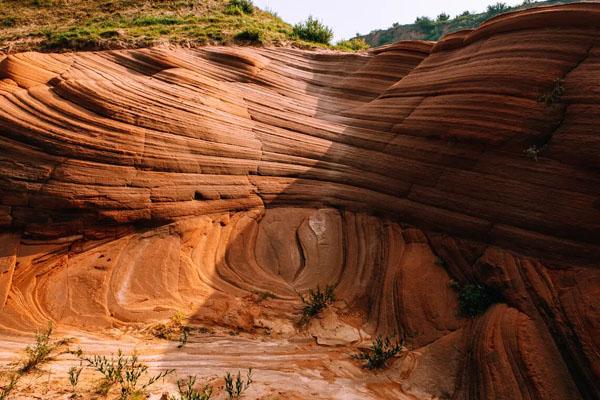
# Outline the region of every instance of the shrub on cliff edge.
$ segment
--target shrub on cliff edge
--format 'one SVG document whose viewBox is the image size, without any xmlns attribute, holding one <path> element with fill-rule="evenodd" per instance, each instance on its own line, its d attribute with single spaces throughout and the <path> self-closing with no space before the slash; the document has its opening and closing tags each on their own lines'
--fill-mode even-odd
<svg viewBox="0 0 600 400">
<path fill-rule="evenodd" d="M 307 41 L 325 44 L 329 44 L 333 36 L 333 31 L 319 20 L 309 16 L 307 20 L 301 23 L 296 24 L 293 28 L 292 34 L 298 38 Z"/>
<path fill-rule="evenodd" d="M 458 292 L 459 310 L 459 314 L 462 316 L 472 318 L 485 312 L 492 304 L 497 303 L 500 299 L 500 295 L 492 288 L 480 283 L 471 283 L 463 284 L 453 281 L 450 286 Z"/>
</svg>

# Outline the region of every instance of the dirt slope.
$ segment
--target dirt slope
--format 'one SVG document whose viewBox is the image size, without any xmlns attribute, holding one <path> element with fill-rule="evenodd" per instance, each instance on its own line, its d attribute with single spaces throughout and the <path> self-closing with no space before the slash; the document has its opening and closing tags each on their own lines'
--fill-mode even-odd
<svg viewBox="0 0 600 400">
<path fill-rule="evenodd" d="M 197 49 L 165 48 L 65 54 L 19 53 L 0 60 L 0 263 L 0 328 L 8 337 L 28 333 L 51 319 L 65 332 L 82 330 L 108 336 L 112 329 L 140 328 L 182 310 L 197 323 L 248 332 L 251 340 L 260 340 L 267 330 L 278 341 L 302 337 L 295 324 L 301 305 L 297 294 L 317 285 L 337 284 L 337 317 L 312 336 L 341 340 L 349 346 L 378 333 L 403 337 L 411 352 L 382 376 L 362 371 L 347 359 L 339 370 L 308 362 L 331 382 L 346 378 L 351 392 L 306 392 L 315 398 L 589 399 L 599 398 L 598 320 L 600 240 L 600 138 L 595 130 L 600 116 L 600 5 L 581 4 L 531 10 L 496 18 L 476 30 L 454 34 L 437 43 L 403 42 L 362 56 L 286 49 L 215 47 Z M 458 317 L 456 293 L 448 284 L 452 281 L 484 283 L 502 293 L 502 300 L 475 319 Z M 276 298 L 258 302 L 255 295 L 268 290 Z M 234 339 L 232 356 L 249 344 Z M 328 357 L 341 358 L 351 350 L 344 347 Z M 316 351 L 296 348 L 287 357 Z M 253 366 L 273 371 L 266 361 Z M 164 351 L 164 361 L 173 358 L 172 349 Z M 256 396 L 271 394 L 264 387 Z"/>
</svg>

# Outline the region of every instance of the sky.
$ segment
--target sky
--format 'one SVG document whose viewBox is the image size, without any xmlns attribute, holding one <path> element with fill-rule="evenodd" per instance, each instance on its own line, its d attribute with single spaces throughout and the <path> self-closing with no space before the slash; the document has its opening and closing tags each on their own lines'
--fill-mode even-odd
<svg viewBox="0 0 600 400">
<path fill-rule="evenodd" d="M 427 16 L 433 18 L 443 12 L 453 17 L 467 10 L 474 12 L 482 12 L 486 10 L 488 5 L 496 3 L 500 0 L 354 0 L 254 0 L 254 4 L 263 9 L 269 9 L 276 12 L 285 21 L 292 24 L 302 21 L 310 15 L 319 19 L 324 23 L 332 28 L 334 32 L 334 41 L 354 37 L 356 33 L 365 34 L 372 30 L 388 28 L 395 22 L 402 24 L 412 23 L 419 16 Z M 523 0 L 502 0 L 505 4 L 512 5 L 520 4 Z"/>
</svg>

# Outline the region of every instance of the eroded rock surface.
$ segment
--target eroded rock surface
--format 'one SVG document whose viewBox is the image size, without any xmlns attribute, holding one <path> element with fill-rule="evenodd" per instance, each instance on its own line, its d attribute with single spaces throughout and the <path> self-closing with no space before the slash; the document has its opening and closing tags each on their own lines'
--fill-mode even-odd
<svg viewBox="0 0 600 400">
<path fill-rule="evenodd" d="M 383 398 L 532 399 L 591 399 L 600 397 L 599 317 L 600 297 L 600 139 L 597 128 L 600 117 L 600 7 L 593 3 L 527 10 L 495 18 L 476 30 L 454 33 L 438 43 L 404 42 L 360 56 L 284 49 L 216 48 L 195 49 L 165 48 L 68 54 L 21 53 L 0 59 L 0 326 L 9 336 L 30 332 L 50 319 L 64 329 L 95 331 L 117 327 L 140 326 L 182 310 L 196 321 L 253 332 L 264 328 L 279 336 L 294 335 L 301 304 L 297 293 L 332 283 L 348 310 L 334 317 L 344 329 L 343 342 L 353 342 L 350 332 L 402 337 L 412 351 L 384 374 L 366 381 L 370 396 Z M 484 283 L 502 293 L 502 301 L 475 319 L 461 318 L 451 280 Z M 254 301 L 257 293 L 272 293 L 264 302 Z"/>
</svg>

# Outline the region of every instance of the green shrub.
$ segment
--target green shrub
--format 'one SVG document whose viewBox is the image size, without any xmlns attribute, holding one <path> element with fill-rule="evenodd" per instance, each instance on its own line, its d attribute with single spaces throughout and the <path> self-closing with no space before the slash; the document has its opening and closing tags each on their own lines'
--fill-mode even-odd
<svg viewBox="0 0 600 400">
<path fill-rule="evenodd" d="M 360 38 L 351 38 L 353 39 L 345 40 L 341 41 L 336 44 L 336 49 L 344 51 L 360 51 L 368 49 L 370 47 L 364 39 Z"/>
<path fill-rule="evenodd" d="M 429 18 L 425 16 L 421 17 L 417 17 L 415 21 L 415 25 L 419 28 L 420 31 L 426 34 L 430 33 L 435 27 L 435 22 Z"/>
<path fill-rule="evenodd" d="M 442 13 L 438 15 L 436 19 L 437 22 L 445 22 L 449 20 L 450 18 L 450 16 L 449 15 L 445 13 Z"/>
<path fill-rule="evenodd" d="M 233 38 L 237 41 L 243 42 L 258 43 L 263 43 L 264 37 L 261 31 L 257 29 L 246 29 L 236 34 Z"/>
<path fill-rule="evenodd" d="M 178 310 L 176 313 L 172 315 L 168 322 L 164 323 L 160 323 L 151 328 L 151 333 L 157 338 L 174 341 L 178 339 L 179 343 L 178 348 L 182 348 L 187 344 L 191 327 L 187 325 L 188 319 L 184 313 Z"/>
<path fill-rule="evenodd" d="M 500 296 L 494 289 L 479 283 L 470 283 L 462 285 L 457 282 L 452 282 L 450 286 L 458 292 L 459 308 L 459 314 L 462 316 L 472 318 L 483 313 L 493 304 L 500 300 Z"/>
<path fill-rule="evenodd" d="M 26 347 L 25 351 L 27 355 L 27 358 L 19 369 L 19 373 L 24 374 L 36 368 L 49 360 L 52 352 L 58 348 L 66 344 L 69 341 L 65 339 L 54 342 L 50 342 L 50 337 L 53 331 L 52 323 L 49 323 L 47 329 L 36 332 L 36 341 L 34 345 Z"/>
<path fill-rule="evenodd" d="M 494 16 L 501 13 L 506 12 L 510 10 L 510 7 L 505 3 L 498 2 L 498 3 L 490 5 L 488 5 L 486 14 L 487 13 L 488 17 Z"/>
<path fill-rule="evenodd" d="M 207 384 L 202 387 L 203 388 L 197 389 L 194 388 L 197 378 L 194 376 L 188 376 L 188 380 L 178 380 L 177 382 L 179 397 L 170 396 L 169 400 L 208 400 L 212 397 L 213 390 L 212 386 Z"/>
<path fill-rule="evenodd" d="M 301 23 L 295 24 L 292 31 L 292 35 L 302 40 L 325 44 L 329 44 L 333 36 L 333 31 L 318 20 L 309 15 L 307 20 Z"/>
<path fill-rule="evenodd" d="M 147 374 L 148 366 L 138 361 L 137 354 L 126 358 L 119 349 L 116 359 L 113 356 L 109 359 L 104 356 L 100 356 L 96 355 L 90 358 L 82 357 L 82 359 L 88 363 L 88 365 L 104 376 L 99 389 L 99 393 L 106 395 L 115 384 L 118 384 L 120 388 L 120 400 L 125 400 L 137 397 L 139 398 L 145 396 L 147 388 L 160 379 L 174 372 L 171 368 L 153 376 L 149 377 L 145 384 L 140 384 L 139 381 L 142 376 Z"/>
<path fill-rule="evenodd" d="M 230 0 L 226 9 L 226 14 L 236 15 L 249 14 L 253 14 L 254 10 L 254 6 L 252 0 Z"/>
<path fill-rule="evenodd" d="M 335 286 L 331 285 L 328 285 L 323 292 L 318 285 L 316 289 L 317 290 L 309 289 L 307 296 L 301 296 L 301 299 L 304 304 L 302 315 L 301 324 L 305 324 L 311 318 L 319 314 L 324 309 L 335 301 L 335 293 L 334 295 Z"/>
<path fill-rule="evenodd" d="M 402 342 L 395 342 L 393 343 L 389 337 L 383 338 L 382 336 L 378 336 L 372 344 L 370 349 L 366 350 L 360 350 L 359 353 L 352 355 L 352 358 L 365 361 L 364 367 L 368 369 L 381 369 L 387 366 L 390 359 L 400 352 L 402 346 Z"/>
<path fill-rule="evenodd" d="M 225 380 L 225 391 L 227 395 L 228 400 L 239 399 L 242 395 L 244 391 L 248 389 L 248 388 L 252 382 L 252 368 L 250 368 L 247 373 L 246 380 L 245 382 L 240 373 L 239 370 L 237 376 L 234 382 L 233 376 L 228 372 L 226 373 Z"/>
</svg>

